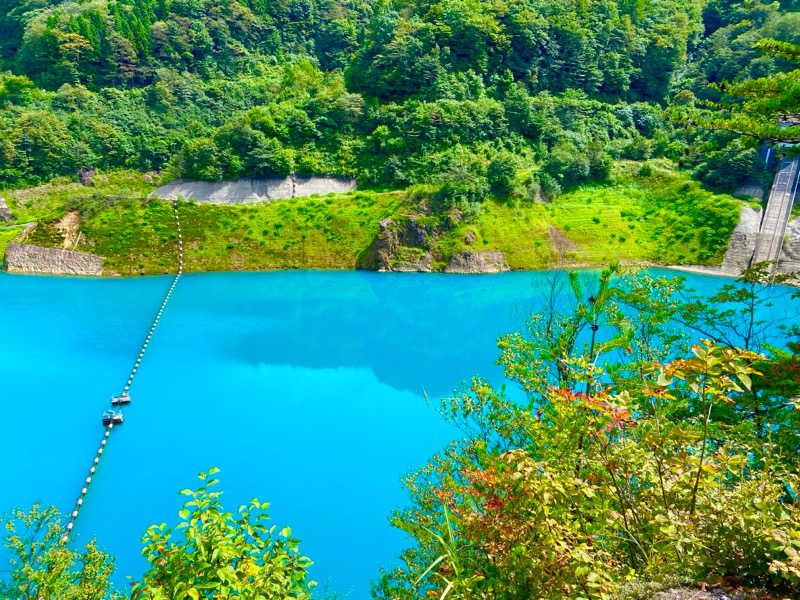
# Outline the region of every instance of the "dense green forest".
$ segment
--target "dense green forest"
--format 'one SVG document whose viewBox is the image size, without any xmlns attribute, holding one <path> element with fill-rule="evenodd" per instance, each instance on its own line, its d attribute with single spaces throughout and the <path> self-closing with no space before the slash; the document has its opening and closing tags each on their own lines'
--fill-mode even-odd
<svg viewBox="0 0 800 600">
<path fill-rule="evenodd" d="M 762 53 L 752 45 L 761 38 L 800 42 L 800 16 L 794 3 L 659 0 L 583 1 L 516 0 L 512 2 L 291 0 L 282 2 L 187 0 L 64 1 L 4 0 L 0 22 L 0 184 L 10 187 L 39 183 L 91 164 L 101 169 L 128 168 L 212 180 L 248 174 L 330 174 L 356 176 L 362 185 L 398 188 L 417 183 L 440 184 L 443 204 L 471 205 L 490 195 L 523 199 L 554 195 L 582 182 L 607 178 L 613 159 L 665 157 L 692 169 L 707 184 L 729 191 L 753 175 L 756 149 L 731 133 L 708 134 L 665 120 L 663 108 L 719 100 L 723 94 L 708 84 L 764 76 L 791 69 L 788 59 Z"/>
</svg>

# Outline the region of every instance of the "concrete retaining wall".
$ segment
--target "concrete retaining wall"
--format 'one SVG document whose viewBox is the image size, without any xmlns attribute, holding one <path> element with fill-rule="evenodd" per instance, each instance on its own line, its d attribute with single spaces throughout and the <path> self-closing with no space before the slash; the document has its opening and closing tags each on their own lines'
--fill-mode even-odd
<svg viewBox="0 0 800 600">
<path fill-rule="evenodd" d="M 83 276 L 98 276 L 102 275 L 103 261 L 102 257 L 80 252 L 36 246 L 27 244 L 17 244 L 12 242 L 8 244 L 5 252 L 3 264 L 5 271 L 12 273 L 45 274 Z"/>
<path fill-rule="evenodd" d="M 789 221 L 786 228 L 782 250 L 777 265 L 777 271 L 781 273 L 800 273 L 800 217 L 795 217 Z"/>
<path fill-rule="evenodd" d="M 762 215 L 761 211 L 743 205 L 740 212 L 740 220 L 733 232 L 729 241 L 728 248 L 721 268 L 723 272 L 738 276 L 749 264 L 753 254 L 758 236 Z"/>
<path fill-rule="evenodd" d="M 724 260 L 720 270 L 722 274 L 737 276 L 750 264 L 758 237 L 762 215 L 761 211 L 746 207 L 741 207 L 740 221 L 732 233 Z M 800 217 L 795 217 L 787 224 L 781 253 L 775 270 L 779 273 L 795 273 L 800 272 Z"/>
<path fill-rule="evenodd" d="M 307 177 L 298 176 L 281 178 L 244 178 L 235 180 L 215 182 L 175 180 L 158 188 L 151 193 L 152 196 L 168 200 L 175 200 L 179 198 L 186 200 L 192 199 L 198 202 L 218 204 L 237 204 L 261 202 L 320 194 L 337 193 L 345 193 L 356 189 L 356 180 L 330 177 Z"/>
</svg>

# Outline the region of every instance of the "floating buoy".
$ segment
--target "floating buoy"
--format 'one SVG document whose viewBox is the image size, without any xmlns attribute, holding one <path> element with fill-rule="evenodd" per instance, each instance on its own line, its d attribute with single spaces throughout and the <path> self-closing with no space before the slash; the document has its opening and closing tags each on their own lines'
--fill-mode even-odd
<svg viewBox="0 0 800 600">
<path fill-rule="evenodd" d="M 154 332 L 161 318 L 176 287 L 183 270 L 182 234 L 177 209 L 177 203 L 172 204 L 177 229 L 178 243 L 178 268 L 177 273 L 170 285 L 156 314 L 133 366 L 121 397 L 126 397 Z M 104 415 L 104 423 L 106 423 L 106 430 L 85 482 L 86 485 L 82 488 L 80 496 L 77 501 L 76 507 L 72 514 L 72 519 L 67 526 L 67 533 L 61 538 L 62 542 L 67 543 L 69 539 L 69 534 L 74 526 L 74 521 L 78 515 L 78 508 L 82 506 L 84 497 L 88 493 L 88 488 L 96 469 L 113 427 L 115 418 L 122 423 L 122 414 L 108 411 Z"/>
</svg>

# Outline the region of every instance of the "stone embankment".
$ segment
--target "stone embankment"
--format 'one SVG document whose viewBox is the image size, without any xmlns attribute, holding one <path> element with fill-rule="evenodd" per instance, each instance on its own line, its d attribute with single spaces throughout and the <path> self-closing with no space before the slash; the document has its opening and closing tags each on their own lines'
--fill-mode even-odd
<svg viewBox="0 0 800 600">
<path fill-rule="evenodd" d="M 762 210 L 743 206 L 740 215 L 740 220 L 731 235 L 723 262 L 720 267 L 700 266 L 684 266 L 675 268 L 682 270 L 713 275 L 718 275 L 734 277 L 738 276 L 751 264 L 759 237 L 762 219 Z M 789 220 L 785 232 L 779 257 L 774 272 L 778 274 L 800 273 L 800 217 L 796 217 Z"/>
<path fill-rule="evenodd" d="M 27 244 L 19 244 L 11 242 L 6 248 L 3 266 L 8 273 L 43 274 L 81 276 L 101 276 L 103 267 L 103 257 L 80 252 L 52 248 L 48 248 Z"/>
<path fill-rule="evenodd" d="M 252 203 L 309 196 L 316 194 L 344 193 L 356 190 L 356 181 L 352 179 L 310 176 L 295 176 L 282 178 L 245 178 L 234 180 L 217 182 L 177 180 L 172 181 L 154 190 L 150 196 L 173 201 L 180 199 L 216 204 L 239 204 Z"/>
<path fill-rule="evenodd" d="M 781 255 L 777 266 L 778 272 L 785 273 L 793 273 L 800 272 L 800 217 L 795 217 L 788 222 L 785 233 Z"/>
</svg>

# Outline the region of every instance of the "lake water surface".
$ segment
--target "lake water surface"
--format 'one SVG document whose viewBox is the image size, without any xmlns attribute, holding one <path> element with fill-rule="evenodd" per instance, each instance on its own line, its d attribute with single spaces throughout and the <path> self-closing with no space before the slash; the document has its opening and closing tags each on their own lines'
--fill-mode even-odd
<svg viewBox="0 0 800 600">
<path fill-rule="evenodd" d="M 287 524 L 302 541 L 301 550 L 315 561 L 313 577 L 347 598 L 365 599 L 380 566 L 392 566 L 406 538 L 386 521 L 391 509 L 406 502 L 399 478 L 458 436 L 425 400 L 424 391 L 434 401 L 476 373 L 501 382 L 495 340 L 500 334 L 522 328 L 527 315 L 541 306 L 547 273 L 513 273 L 491 276 L 302 272 L 201 274 L 183 276 L 157 330 L 134 383 L 124 425 L 114 430 L 76 525 L 75 543 L 97 538 L 100 547 L 118 558 L 118 585 L 143 572 L 140 537 L 151 523 L 177 523 L 181 488 L 197 486 L 196 473 L 218 466 L 226 504 L 232 510 L 254 497 L 271 502 L 269 511 L 279 529 Z M 0 512 L 41 501 L 71 512 L 103 432 L 99 421 L 111 395 L 120 391 L 171 278 L 100 280 L 0 275 Z M 720 279 L 688 275 L 692 287 L 710 292 L 725 281 Z M 775 318 L 786 318 L 788 304 L 773 307 Z"/>
</svg>

